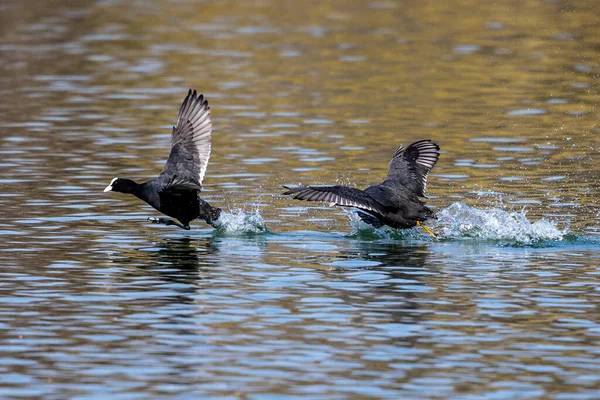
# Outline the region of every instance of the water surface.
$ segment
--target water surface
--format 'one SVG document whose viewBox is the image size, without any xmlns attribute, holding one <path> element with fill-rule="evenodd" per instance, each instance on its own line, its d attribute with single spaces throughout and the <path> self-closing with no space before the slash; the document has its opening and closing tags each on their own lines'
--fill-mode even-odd
<svg viewBox="0 0 600 400">
<path fill-rule="evenodd" d="M 0 6 L 0 252 L 0 398 L 321 398 L 596 399 L 600 384 L 598 294 L 598 83 L 600 38 L 595 1 L 450 2 L 328 1 L 310 5 L 288 1 L 236 2 L 155 1 L 139 2 L 7 1 Z M 168 153 L 171 126 L 189 86 L 208 96 L 213 116 L 213 146 L 202 197 L 227 211 L 225 226 L 217 230 L 197 222 L 189 232 L 146 223 L 156 212 L 136 199 L 101 191 L 116 175 L 143 181 L 159 173 Z M 282 183 L 344 184 L 362 188 L 382 180 L 397 145 L 425 138 L 438 142 L 444 152 L 428 180 L 428 203 L 440 216 L 431 226 L 441 237 L 437 241 L 417 230 L 402 232 L 368 229 L 346 211 L 316 203 L 304 203 L 280 196 Z"/>
</svg>

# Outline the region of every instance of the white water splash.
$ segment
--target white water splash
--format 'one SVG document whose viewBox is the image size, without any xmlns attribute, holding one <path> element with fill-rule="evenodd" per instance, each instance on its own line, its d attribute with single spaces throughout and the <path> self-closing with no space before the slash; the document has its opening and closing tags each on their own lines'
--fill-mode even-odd
<svg viewBox="0 0 600 400">
<path fill-rule="evenodd" d="M 528 220 L 524 212 L 509 212 L 499 208 L 477 209 L 460 202 L 456 202 L 436 214 L 438 219 L 426 221 L 426 225 L 435 232 L 439 239 L 471 240 L 482 241 L 496 241 L 511 245 L 528 245 L 537 244 L 547 241 L 562 241 L 568 233 L 568 227 L 562 229 L 558 228 L 557 224 L 544 218 L 533 223 Z M 356 212 L 350 212 L 349 217 L 353 230 L 352 235 L 370 236 L 375 238 L 399 240 L 411 239 L 430 240 L 431 238 L 425 231 L 420 228 L 397 230 L 387 226 L 376 228 L 362 221 Z"/>
<path fill-rule="evenodd" d="M 524 244 L 524 245 L 546 241 L 561 241 L 568 232 L 568 227 L 560 230 L 555 223 L 544 218 L 533 223 L 528 220 L 524 212 L 510 212 L 497 208 L 492 208 L 483 210 L 470 207 L 463 203 L 457 202 L 437 213 L 437 221 L 431 226 L 441 238 L 460 239 L 466 239 L 470 238 L 482 240 L 505 241 L 516 244 Z"/>
<path fill-rule="evenodd" d="M 267 232 L 266 224 L 263 218 L 257 210 L 248 213 L 243 210 L 235 210 L 231 212 L 225 212 L 223 211 L 219 218 L 215 223 L 215 228 L 219 233 L 236 234 L 258 234 Z"/>
</svg>

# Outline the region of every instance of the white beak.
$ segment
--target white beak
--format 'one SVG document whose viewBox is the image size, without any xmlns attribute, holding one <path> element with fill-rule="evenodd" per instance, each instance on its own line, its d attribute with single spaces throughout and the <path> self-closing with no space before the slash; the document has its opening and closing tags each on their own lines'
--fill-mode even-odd
<svg viewBox="0 0 600 400">
<path fill-rule="evenodd" d="M 104 190 L 103 192 L 107 192 L 112 191 L 113 187 L 112 186 L 114 183 L 118 178 L 113 178 L 110 183 Z"/>
</svg>

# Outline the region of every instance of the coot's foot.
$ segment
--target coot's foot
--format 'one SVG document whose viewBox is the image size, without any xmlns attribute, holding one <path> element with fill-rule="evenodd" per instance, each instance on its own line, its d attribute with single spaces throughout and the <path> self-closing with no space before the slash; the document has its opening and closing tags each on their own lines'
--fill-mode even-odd
<svg viewBox="0 0 600 400">
<path fill-rule="evenodd" d="M 417 226 L 421 226 L 424 230 L 434 238 L 438 238 L 437 237 L 427 226 L 425 226 L 422 222 L 418 221 L 416 223 Z"/>
<path fill-rule="evenodd" d="M 148 217 L 147 220 L 153 223 L 158 224 L 164 224 L 168 226 L 173 225 L 174 225 L 186 230 L 190 230 L 190 226 L 185 226 L 175 221 L 169 219 L 152 217 Z"/>
</svg>

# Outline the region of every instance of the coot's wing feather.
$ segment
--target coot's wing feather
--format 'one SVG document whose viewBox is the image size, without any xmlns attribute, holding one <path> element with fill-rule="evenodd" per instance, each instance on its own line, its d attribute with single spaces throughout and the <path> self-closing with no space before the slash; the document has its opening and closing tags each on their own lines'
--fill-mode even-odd
<svg viewBox="0 0 600 400">
<path fill-rule="evenodd" d="M 426 184 L 429 171 L 433 168 L 437 161 L 440 154 L 438 145 L 430 140 L 423 140 L 412 143 L 407 147 L 400 145 L 389 164 L 389 170 L 386 179 L 386 183 L 399 184 L 403 186 L 420 197 L 425 197 Z"/>
<path fill-rule="evenodd" d="M 171 152 L 159 179 L 166 185 L 162 190 L 194 189 L 200 191 L 210 156 L 212 123 L 208 103 L 202 94 L 198 95 L 196 91 L 190 89 L 180 109 L 176 126 L 173 127 Z"/>
<path fill-rule="evenodd" d="M 287 190 L 283 195 L 294 195 L 294 199 L 310 201 L 320 201 L 327 202 L 334 205 L 353 207 L 380 214 L 383 210 L 381 205 L 377 203 L 374 199 L 363 191 L 355 188 L 351 188 L 343 186 L 309 186 L 299 185 L 295 187 L 284 186 Z"/>
</svg>

